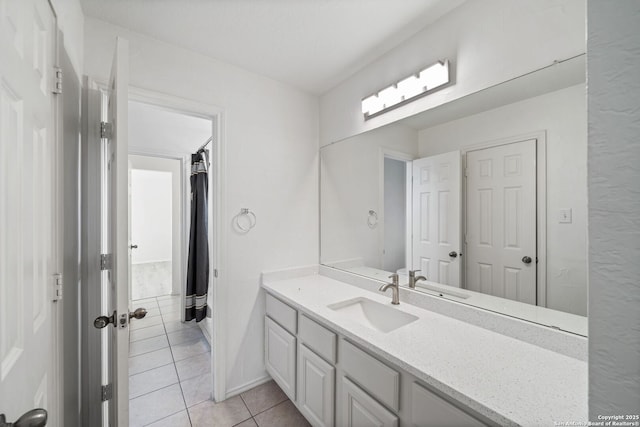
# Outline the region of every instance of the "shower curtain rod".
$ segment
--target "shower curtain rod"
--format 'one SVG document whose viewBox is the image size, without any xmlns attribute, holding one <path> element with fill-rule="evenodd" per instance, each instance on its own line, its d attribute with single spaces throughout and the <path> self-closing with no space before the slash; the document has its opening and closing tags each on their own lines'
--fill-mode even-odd
<svg viewBox="0 0 640 427">
<path fill-rule="evenodd" d="M 197 151 L 199 152 L 203 150 L 205 146 L 206 147 L 211 141 L 212 143 L 213 137 L 213 136 L 209 138 Z"/>
</svg>

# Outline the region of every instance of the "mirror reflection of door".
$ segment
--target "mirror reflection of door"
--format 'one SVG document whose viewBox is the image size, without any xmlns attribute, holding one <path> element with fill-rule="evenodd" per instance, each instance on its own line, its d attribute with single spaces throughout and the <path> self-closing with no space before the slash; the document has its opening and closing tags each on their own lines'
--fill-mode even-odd
<svg viewBox="0 0 640 427">
<path fill-rule="evenodd" d="M 459 150 L 439 155 L 413 160 L 413 268 L 432 281 L 460 288 L 461 264 L 459 255 L 461 242 L 461 172 L 461 156 Z"/>
<path fill-rule="evenodd" d="M 466 155 L 466 202 L 464 208 L 460 203 L 462 185 L 460 168 L 461 156 L 459 151 L 413 160 L 413 267 L 432 281 L 536 305 L 537 292 L 536 269 L 537 239 L 536 224 L 536 139 L 468 151 Z M 460 252 L 462 241 L 461 227 L 464 222 L 465 227 L 464 274 L 460 274 L 463 265 L 461 257 L 452 255 Z"/>
<path fill-rule="evenodd" d="M 466 289 L 536 305 L 536 279 L 536 211 L 536 139 L 508 144 L 467 152 L 466 204 Z"/>
</svg>

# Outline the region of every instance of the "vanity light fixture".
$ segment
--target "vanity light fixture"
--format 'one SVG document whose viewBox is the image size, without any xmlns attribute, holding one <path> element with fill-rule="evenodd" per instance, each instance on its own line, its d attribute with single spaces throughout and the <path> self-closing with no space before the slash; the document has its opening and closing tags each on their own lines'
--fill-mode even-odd
<svg viewBox="0 0 640 427">
<path fill-rule="evenodd" d="M 365 120 L 367 120 L 400 105 L 410 102 L 450 82 L 449 69 L 449 60 L 442 60 L 394 84 L 380 90 L 376 93 L 362 100 L 362 110 Z"/>
</svg>

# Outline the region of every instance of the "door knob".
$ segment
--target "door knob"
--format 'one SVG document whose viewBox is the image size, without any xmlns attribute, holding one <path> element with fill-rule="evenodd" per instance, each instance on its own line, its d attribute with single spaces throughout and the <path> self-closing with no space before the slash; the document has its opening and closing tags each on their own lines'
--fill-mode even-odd
<svg viewBox="0 0 640 427">
<path fill-rule="evenodd" d="M 14 423 L 8 423 L 4 414 L 0 414 L 0 427 L 45 427 L 47 420 L 47 411 L 44 409 L 33 409 L 24 414 Z"/>
<path fill-rule="evenodd" d="M 147 313 L 147 310 L 144 308 L 139 308 L 134 311 L 129 313 L 129 319 L 135 318 L 137 319 L 141 319 L 145 317 Z"/>
<path fill-rule="evenodd" d="M 452 250 L 449 254 L 450 257 L 455 258 L 458 256 L 457 252 L 453 251 Z"/>
<path fill-rule="evenodd" d="M 129 246 L 131 250 L 132 249 L 137 249 L 138 247 L 138 245 L 135 245 L 133 244 Z"/>
<path fill-rule="evenodd" d="M 112 315 L 108 317 L 106 316 L 101 316 L 97 317 L 94 321 L 94 327 L 100 329 L 104 328 L 110 324 L 114 324 L 115 326 L 115 321 L 116 311 L 114 311 Z"/>
<path fill-rule="evenodd" d="M 522 259 L 522 262 L 526 264 L 530 264 L 532 262 L 532 258 L 528 256 L 524 256 Z"/>
</svg>

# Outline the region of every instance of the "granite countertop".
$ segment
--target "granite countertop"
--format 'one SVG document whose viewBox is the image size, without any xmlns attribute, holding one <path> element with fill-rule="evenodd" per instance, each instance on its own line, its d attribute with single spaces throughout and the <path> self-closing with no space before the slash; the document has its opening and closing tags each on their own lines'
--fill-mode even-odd
<svg viewBox="0 0 640 427">
<path fill-rule="evenodd" d="M 588 416 L 587 399 L 587 364 L 582 361 L 436 313 L 403 302 L 396 308 L 419 317 L 418 320 L 387 333 L 376 331 L 358 323 L 331 309 L 327 305 L 362 296 L 386 304 L 390 304 L 390 295 L 368 291 L 324 276 L 314 274 L 285 280 L 263 280 L 263 289 L 338 332 L 364 348 L 415 376 L 455 400 L 501 425 L 540 426 L 569 421 L 586 421 Z"/>
</svg>

